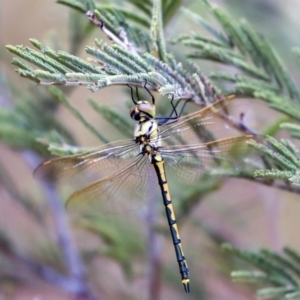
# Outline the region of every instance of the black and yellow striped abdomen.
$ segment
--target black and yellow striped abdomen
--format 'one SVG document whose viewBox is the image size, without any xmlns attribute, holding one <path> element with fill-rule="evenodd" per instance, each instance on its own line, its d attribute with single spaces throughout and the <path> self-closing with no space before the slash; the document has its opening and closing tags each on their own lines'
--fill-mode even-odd
<svg viewBox="0 0 300 300">
<path fill-rule="evenodd" d="M 152 154 L 151 158 L 151 162 L 153 165 L 156 172 L 158 178 L 158 182 L 161 189 L 164 204 L 168 221 L 175 250 L 183 285 L 186 292 L 190 292 L 189 281 L 189 277 L 188 268 L 183 251 L 179 233 L 176 220 L 175 214 L 169 191 L 168 183 L 167 182 L 164 164 L 163 158 L 157 154 Z"/>
</svg>

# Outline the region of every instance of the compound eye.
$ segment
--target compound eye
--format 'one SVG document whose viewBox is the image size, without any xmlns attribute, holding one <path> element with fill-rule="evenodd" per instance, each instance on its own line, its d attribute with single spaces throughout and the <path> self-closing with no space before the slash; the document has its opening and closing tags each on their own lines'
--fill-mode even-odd
<svg viewBox="0 0 300 300">
<path fill-rule="evenodd" d="M 140 121 L 140 113 L 138 112 L 134 112 L 136 111 L 132 112 L 131 117 L 132 119 L 136 121 Z"/>
</svg>

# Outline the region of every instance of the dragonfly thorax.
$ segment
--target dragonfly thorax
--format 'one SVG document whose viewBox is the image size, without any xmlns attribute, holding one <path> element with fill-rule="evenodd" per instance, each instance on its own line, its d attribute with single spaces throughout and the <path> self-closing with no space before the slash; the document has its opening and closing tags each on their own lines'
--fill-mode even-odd
<svg viewBox="0 0 300 300">
<path fill-rule="evenodd" d="M 158 150 L 160 147 L 160 143 L 159 130 L 157 122 L 153 119 L 151 119 L 145 122 L 139 122 L 136 126 L 135 132 L 134 135 L 135 142 L 140 145 L 140 154 L 141 154 L 149 156 L 150 162 L 151 160 L 152 155 L 153 155 L 157 154 Z"/>
<path fill-rule="evenodd" d="M 130 115 L 133 120 L 140 122 L 145 122 L 154 118 L 155 114 L 155 107 L 148 102 L 146 101 L 138 101 L 130 110 Z"/>
<path fill-rule="evenodd" d="M 152 144 L 155 146 L 157 146 L 159 135 L 159 131 L 157 122 L 153 119 L 145 122 L 140 121 L 136 126 L 135 132 L 134 133 L 135 141 L 140 144 Z"/>
</svg>

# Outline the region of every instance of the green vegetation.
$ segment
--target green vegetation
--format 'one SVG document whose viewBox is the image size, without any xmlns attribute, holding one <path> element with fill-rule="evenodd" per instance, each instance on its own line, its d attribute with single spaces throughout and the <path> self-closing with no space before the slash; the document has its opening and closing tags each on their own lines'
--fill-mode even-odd
<svg viewBox="0 0 300 300">
<path fill-rule="evenodd" d="M 300 136 L 300 97 L 298 85 L 269 41 L 245 20 L 235 20 L 228 12 L 207 0 L 201 0 L 202 9 L 210 16 L 210 21 L 184 7 L 179 0 L 164 1 L 160 0 L 147 1 L 127 0 L 121 7 L 116 0 L 105 4 L 91 0 L 58 0 L 57 2 L 72 9 L 70 32 L 70 51 L 57 50 L 34 39 L 29 39 L 33 47 L 6 45 L 7 50 L 13 54 L 12 62 L 20 76 L 39 86 L 28 96 L 19 95 L 19 99 L 10 107 L 0 107 L 0 141 L 12 148 L 20 150 L 36 167 L 40 156 L 46 159 L 50 154 L 62 156 L 80 152 L 85 149 L 77 145 L 76 139 L 56 114 L 59 107 L 63 106 L 89 131 L 101 142 L 106 143 L 112 141 L 109 134 L 90 122 L 72 103 L 67 97 L 71 89 L 88 87 L 93 93 L 111 86 L 125 87 L 129 97 L 129 90 L 127 86 L 136 87 L 142 92 L 146 83 L 150 90 L 160 97 L 174 95 L 175 100 L 189 101 L 201 108 L 234 93 L 237 98 L 247 98 L 250 104 L 260 99 L 282 116 L 266 128 L 261 128 L 255 139 L 248 142 L 252 152 L 243 160 L 243 167 L 232 172 L 224 171 L 227 176 L 246 180 L 296 194 L 300 194 L 300 158 L 295 142 Z M 101 288 L 92 291 L 84 269 L 82 260 L 74 243 L 58 193 L 51 187 L 43 186 L 43 194 L 52 212 L 58 238 L 58 243 L 48 240 L 36 242 L 36 253 L 29 253 L 17 245 L 0 227 L 0 278 L 17 282 L 16 278 L 4 270 L 16 268 L 15 261 L 25 264 L 32 273 L 74 295 L 82 295 L 88 299 L 101 299 Z M 241 265 L 234 258 L 242 259 L 244 270 L 232 271 L 232 278 L 237 281 L 259 283 L 257 298 L 262 299 L 300 299 L 300 268 L 299 261 L 300 253 L 290 248 L 284 249 L 284 255 L 265 249 L 257 251 L 242 250 L 227 244 L 223 246 L 225 256 L 220 264 L 231 262 L 227 269 Z M 102 245 L 93 250 L 82 249 L 82 256 L 94 285 L 92 261 L 99 257 L 107 257 L 119 263 L 128 281 L 133 280 L 135 272 L 131 262 L 145 260 L 140 233 L 135 233 L 136 225 L 126 228 L 132 232 L 130 238 L 116 226 L 106 225 L 106 219 L 93 216 L 84 218 L 75 225 L 101 240 Z M 199 186 L 177 194 L 185 197 L 177 204 L 180 220 L 187 220 L 195 207 L 204 197 L 220 188 L 222 182 L 219 178 L 213 179 L 204 175 L 199 180 Z M 132 121 L 115 107 L 90 99 L 86 103 L 125 138 L 130 138 L 133 131 Z M 43 217 L 44 209 L 37 209 L 32 200 L 18 191 L 4 166 L 0 165 L 0 182 L 13 197 L 41 227 L 46 226 Z M 179 15 L 191 22 L 193 31 L 178 35 L 173 31 L 171 37 L 165 38 L 165 28 Z M 241 118 L 233 124 L 243 135 L 254 132 Z M 96 31 L 103 34 L 103 40 L 96 39 L 94 45 L 84 46 L 85 38 Z M 200 285 L 194 288 L 192 283 L 193 299 L 205 299 L 205 288 Z M 170 285 L 180 289 L 180 282 L 167 270 L 164 275 Z M 155 286 L 157 277 L 150 279 L 148 299 L 155 299 Z M 200 69 L 204 60 L 211 63 L 213 71 L 205 73 Z M 275 137 L 285 129 L 292 138 L 279 139 Z M 295 64 L 300 62 L 300 49 L 293 49 Z M 158 235 L 169 236 L 163 226 L 154 230 Z M 87 60 L 78 55 L 80 46 L 91 59 Z M 160 257 L 158 261 L 149 259 L 149 265 L 157 263 L 156 272 L 160 273 Z M 120 291 L 129 299 L 134 299 L 129 290 Z M 169 110 L 169 100 L 164 100 L 162 110 Z M 220 241 L 214 234 L 208 232 L 214 242 Z M 190 270 L 193 275 L 193 263 L 190 261 Z M 217 69 L 221 64 L 223 72 Z M 102 266 L 101 272 L 106 273 Z"/>
</svg>

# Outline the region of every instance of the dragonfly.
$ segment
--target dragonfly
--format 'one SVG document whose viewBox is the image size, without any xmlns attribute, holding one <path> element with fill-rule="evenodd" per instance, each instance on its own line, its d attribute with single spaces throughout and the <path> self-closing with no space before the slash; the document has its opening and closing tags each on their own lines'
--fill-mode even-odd
<svg viewBox="0 0 300 300">
<path fill-rule="evenodd" d="M 228 127 L 225 116 L 235 99 L 225 98 L 192 113 L 182 116 L 175 111 L 176 107 L 172 104 L 175 116 L 160 118 L 155 116 L 155 103 L 152 97 L 152 104 L 148 101 L 135 101 L 129 112 L 131 117 L 136 123 L 133 139 L 123 140 L 110 143 L 86 152 L 50 160 L 43 163 L 33 172 L 36 177 L 53 182 L 58 182 L 65 179 L 74 186 L 74 191 L 66 202 L 66 207 L 78 211 L 83 211 L 87 208 L 100 213 L 120 213 L 138 208 L 145 204 L 151 197 L 156 189 L 160 190 L 180 272 L 182 282 L 185 292 L 190 292 L 190 282 L 189 271 L 182 245 L 167 179 L 167 172 L 172 171 L 178 179 L 191 185 L 201 184 L 200 180 L 203 175 L 224 166 L 236 169 L 239 155 L 237 151 L 247 145 L 246 141 L 252 138 L 251 134 L 225 138 L 211 133 L 215 127 L 224 128 Z"/>
</svg>

